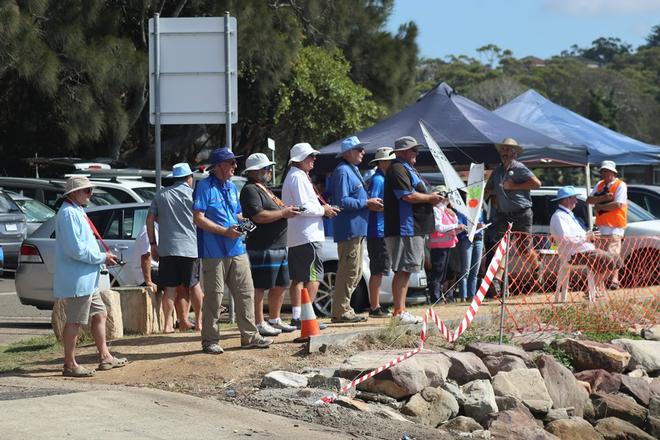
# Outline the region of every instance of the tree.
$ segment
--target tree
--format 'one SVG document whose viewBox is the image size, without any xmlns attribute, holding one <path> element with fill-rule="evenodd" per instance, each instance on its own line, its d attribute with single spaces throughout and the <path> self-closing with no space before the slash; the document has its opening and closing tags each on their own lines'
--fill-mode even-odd
<svg viewBox="0 0 660 440">
<path fill-rule="evenodd" d="M 467 97 L 489 109 L 494 110 L 503 105 L 522 93 L 526 91 L 525 87 L 513 79 L 508 77 L 497 77 L 499 78 L 490 79 L 483 81 L 476 85 L 470 88 Z"/>
<path fill-rule="evenodd" d="M 660 47 L 660 25 L 657 25 L 652 28 L 651 32 L 646 38 L 647 43 L 644 47 L 650 48 L 653 47 Z"/>
<path fill-rule="evenodd" d="M 613 61 L 616 56 L 631 53 L 632 46 L 626 43 L 624 43 L 618 38 L 606 38 L 602 37 L 593 41 L 591 47 L 580 51 L 581 55 L 585 58 L 598 62 L 600 66 L 606 65 Z"/>
</svg>

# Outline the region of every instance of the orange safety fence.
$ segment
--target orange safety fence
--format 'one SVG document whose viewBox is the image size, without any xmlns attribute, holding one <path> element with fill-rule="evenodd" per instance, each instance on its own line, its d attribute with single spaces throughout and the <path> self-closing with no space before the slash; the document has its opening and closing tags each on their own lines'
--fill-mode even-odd
<svg viewBox="0 0 660 440">
<path fill-rule="evenodd" d="M 660 321 L 660 235 L 626 237 L 618 244 L 606 238 L 596 237 L 592 240 L 596 250 L 580 248 L 571 243 L 553 243 L 547 235 L 528 234 L 513 232 L 511 236 L 508 265 L 508 292 L 504 307 L 505 330 L 520 332 L 546 331 L 621 332 L 633 327 L 654 325 Z M 583 251 L 575 258 L 575 250 Z M 616 256 L 618 246 L 621 252 Z"/>
</svg>

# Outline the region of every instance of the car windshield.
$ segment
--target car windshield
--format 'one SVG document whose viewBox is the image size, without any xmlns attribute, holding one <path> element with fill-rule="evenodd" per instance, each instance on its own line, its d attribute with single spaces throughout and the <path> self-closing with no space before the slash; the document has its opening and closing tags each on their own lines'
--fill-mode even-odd
<svg viewBox="0 0 660 440">
<path fill-rule="evenodd" d="M 96 187 L 90 199 L 91 204 L 95 206 L 99 206 L 119 204 L 121 203 L 117 198 L 110 194 L 97 188 Z"/>
<path fill-rule="evenodd" d="M 628 223 L 632 223 L 636 222 L 653 220 L 657 219 L 653 215 L 643 208 L 636 203 L 628 199 L 628 217 L 627 219 Z"/>
<path fill-rule="evenodd" d="M 133 192 L 134 191 L 142 198 L 144 202 L 151 202 L 153 199 L 155 195 L 155 187 L 141 187 L 137 188 L 133 188 Z"/>
<path fill-rule="evenodd" d="M 55 215 L 55 211 L 50 208 L 42 203 L 35 200 L 17 200 L 16 203 L 21 209 L 26 216 L 28 222 L 35 223 L 42 223 Z"/>
<path fill-rule="evenodd" d="M 0 213 L 20 212 L 19 208 L 14 201 L 5 194 L 0 192 Z"/>
</svg>

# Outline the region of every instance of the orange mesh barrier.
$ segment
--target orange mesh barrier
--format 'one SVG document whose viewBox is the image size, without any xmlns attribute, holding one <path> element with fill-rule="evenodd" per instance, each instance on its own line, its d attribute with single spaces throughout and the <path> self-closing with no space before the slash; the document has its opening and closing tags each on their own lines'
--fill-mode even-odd
<svg viewBox="0 0 660 440">
<path fill-rule="evenodd" d="M 515 232 L 511 234 L 508 268 L 509 286 L 504 308 L 505 328 L 509 331 L 524 332 L 558 330 L 562 331 L 607 332 L 624 331 L 632 327 L 647 326 L 660 322 L 660 236 L 625 237 L 620 243 L 604 238 L 594 238 L 595 249 L 585 249 L 574 243 L 554 243 L 546 236 Z M 616 256 L 616 251 L 620 246 L 620 254 Z"/>
</svg>

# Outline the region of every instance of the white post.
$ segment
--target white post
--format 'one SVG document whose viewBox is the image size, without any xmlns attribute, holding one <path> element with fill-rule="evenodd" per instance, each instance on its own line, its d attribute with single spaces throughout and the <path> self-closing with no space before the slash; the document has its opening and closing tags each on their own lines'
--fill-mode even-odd
<svg viewBox="0 0 660 440">
<path fill-rule="evenodd" d="M 585 177 L 586 177 L 585 181 L 587 193 L 587 197 L 589 197 L 591 190 L 590 167 L 588 162 L 585 166 Z M 593 210 L 591 205 L 587 203 L 588 224 L 589 230 L 593 230 Z"/>
<path fill-rule="evenodd" d="M 231 76 L 232 72 L 231 68 L 230 49 L 231 34 L 230 29 L 230 14 L 226 10 L 224 19 L 225 33 L 225 70 L 226 92 L 226 121 L 225 125 L 226 129 L 226 147 L 232 151 L 232 130 L 231 117 L 232 113 L 231 104 Z"/>
<path fill-rule="evenodd" d="M 160 52 L 159 29 L 159 13 L 154 13 L 154 55 L 154 89 L 155 133 L 155 160 L 156 182 L 156 191 L 160 190 L 161 186 L 161 127 L 160 104 Z"/>
</svg>

